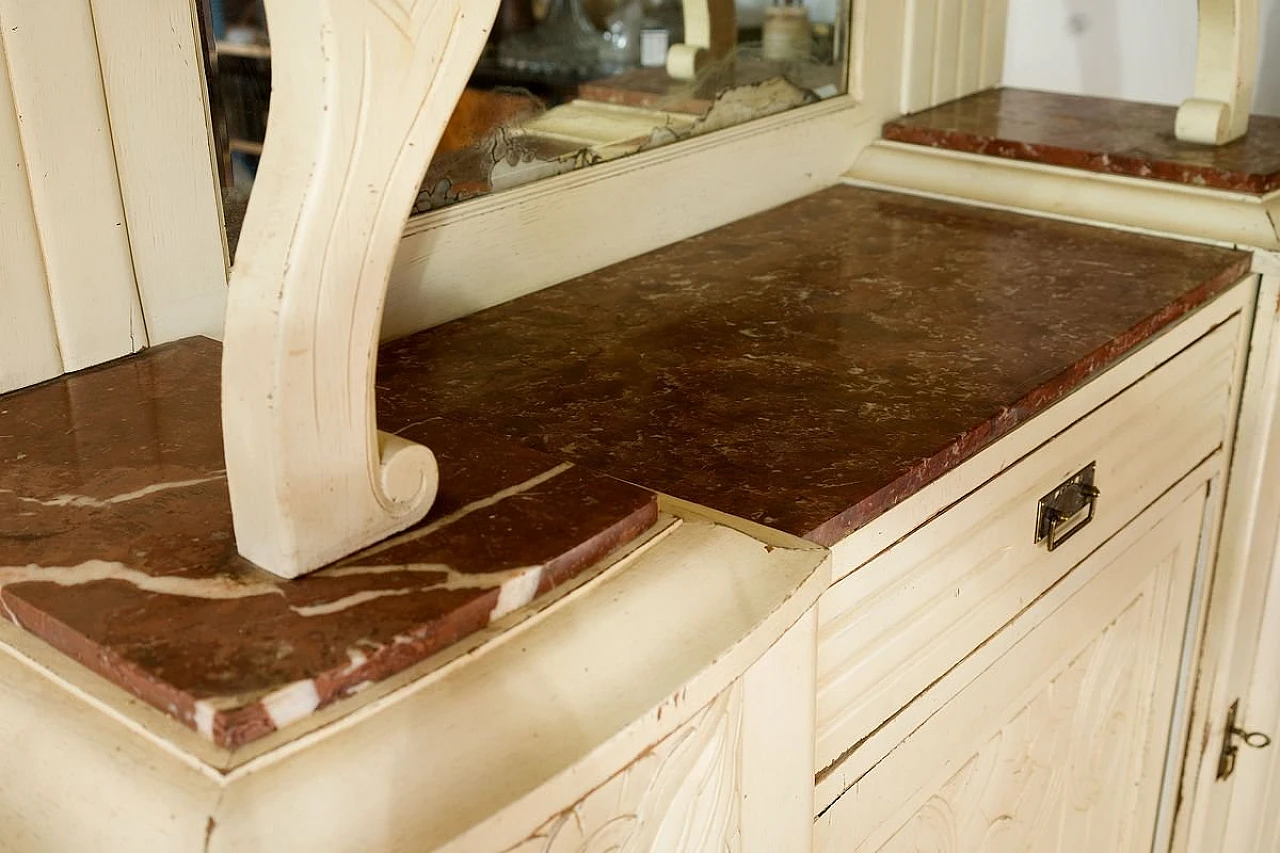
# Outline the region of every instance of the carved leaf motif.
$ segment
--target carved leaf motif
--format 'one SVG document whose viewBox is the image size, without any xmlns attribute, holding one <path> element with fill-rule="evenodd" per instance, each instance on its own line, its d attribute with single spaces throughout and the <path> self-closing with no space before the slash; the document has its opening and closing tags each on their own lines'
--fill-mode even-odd
<svg viewBox="0 0 1280 853">
<path fill-rule="evenodd" d="M 731 853 L 740 849 L 739 824 L 742 687 L 735 683 L 687 723 L 564 812 L 544 824 L 530 837 L 507 853 L 646 853 L 650 851 L 711 851 Z"/>
</svg>

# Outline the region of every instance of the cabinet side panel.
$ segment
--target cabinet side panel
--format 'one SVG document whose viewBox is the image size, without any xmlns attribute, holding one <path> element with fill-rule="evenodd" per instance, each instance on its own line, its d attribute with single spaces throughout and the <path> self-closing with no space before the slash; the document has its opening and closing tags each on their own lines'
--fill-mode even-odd
<svg viewBox="0 0 1280 853">
<path fill-rule="evenodd" d="M 26 163 L 20 139 L 2 38 L 0 38 L 0 199 L 4 199 L 4 215 L 0 217 L 0 315 L 0 393 L 50 378 L 61 373 L 62 367 L 35 218 L 30 195 Z"/>
<path fill-rule="evenodd" d="M 148 342 L 135 281 L 91 14 L 87 0 L 0 0 L 0 17 L 4 22 L 5 49 L 21 140 L 26 155 L 35 220 L 41 236 L 53 312 L 65 369 L 76 370 L 143 349 Z"/>
<path fill-rule="evenodd" d="M 97 851 L 101 853 L 131 853 L 135 851 L 193 851 L 202 849 L 219 796 L 217 781 L 117 720 L 79 694 L 56 682 L 5 646 L 0 646 L 0 844 L 4 851 Z"/>
<path fill-rule="evenodd" d="M 742 833 L 744 853 L 771 853 L 783 850 L 804 853 L 811 848 L 815 764 L 812 747 L 815 725 L 817 611 L 815 607 L 744 675 L 744 708 L 742 732 Z"/>
</svg>

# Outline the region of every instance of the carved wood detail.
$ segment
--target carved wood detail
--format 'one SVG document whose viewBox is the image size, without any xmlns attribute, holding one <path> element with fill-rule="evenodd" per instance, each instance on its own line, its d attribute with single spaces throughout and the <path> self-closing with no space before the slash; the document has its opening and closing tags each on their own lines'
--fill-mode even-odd
<svg viewBox="0 0 1280 853">
<path fill-rule="evenodd" d="M 1247 132 L 1254 90 L 1258 56 L 1259 0 L 1199 0 L 1199 26 L 1195 94 L 1181 105 L 1176 118 L 1176 135 L 1181 141 L 1220 146 L 1241 137 Z"/>
<path fill-rule="evenodd" d="M 430 450 L 376 431 L 373 389 L 376 350 L 387 283 L 407 216 L 423 175 L 490 30 L 500 0 L 266 0 L 273 52 L 273 101 L 262 160 L 231 279 L 223 360 L 223 427 L 237 545 L 242 556 L 279 575 L 294 578 L 414 524 L 425 515 L 435 498 L 438 472 Z"/>
<path fill-rule="evenodd" d="M 1064 669 L 1008 713 L 1007 721 L 948 779 L 880 849 L 881 853 L 926 849 L 940 851 L 999 850 L 1128 850 L 1150 845 L 1151 827 L 1134 825 L 1146 732 L 1143 728 L 1150 716 L 1160 624 L 1159 587 L 1169 578 L 1170 557 L 1117 619 Z"/>
<path fill-rule="evenodd" d="M 734 853 L 740 850 L 741 753 L 743 689 L 739 680 L 684 725 L 567 810 L 548 821 L 530 837 L 506 853 L 647 853 L 651 851 L 720 851 Z"/>
</svg>

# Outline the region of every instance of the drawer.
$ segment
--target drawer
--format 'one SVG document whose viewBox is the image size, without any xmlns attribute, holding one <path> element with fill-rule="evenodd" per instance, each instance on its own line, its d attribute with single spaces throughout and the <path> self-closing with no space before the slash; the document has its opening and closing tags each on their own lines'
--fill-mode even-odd
<svg viewBox="0 0 1280 853">
<path fill-rule="evenodd" d="M 815 849 L 822 851 L 992 850 L 1085 851 L 1150 850 L 1155 833 L 1188 608 L 1200 550 L 1200 528 L 1209 505 L 1207 482 L 1214 472 L 1206 465 L 1096 552 L 1008 629 L 1020 638 L 1001 653 L 974 655 L 942 680 L 963 682 L 953 698 L 908 733 L 816 821 Z"/>
<path fill-rule="evenodd" d="M 1050 587 L 1223 445 L 1231 422 L 1242 318 L 1237 313 L 1010 467 L 834 585 L 819 601 L 819 625 L 816 765 L 819 769 L 819 811 L 866 769 L 863 761 L 840 767 L 853 748 L 1038 599 Z M 1093 520 L 1052 551 L 1034 541 L 1039 499 L 1089 464 L 1096 463 L 1096 486 L 1100 492 Z"/>
</svg>

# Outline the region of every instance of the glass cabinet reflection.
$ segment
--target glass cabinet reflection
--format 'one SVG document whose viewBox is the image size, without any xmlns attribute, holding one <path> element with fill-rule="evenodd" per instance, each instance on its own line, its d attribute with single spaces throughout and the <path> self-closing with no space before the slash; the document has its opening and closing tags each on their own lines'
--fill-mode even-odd
<svg viewBox="0 0 1280 853">
<path fill-rule="evenodd" d="M 489 42 L 452 117 L 414 205 L 416 214 L 820 101 L 845 92 L 849 0 L 811 0 L 807 3 L 760 0 L 705 0 L 687 5 L 679 0 L 502 0 Z M 208 52 L 209 93 L 220 165 L 229 242 L 234 248 L 264 139 L 270 97 L 271 39 L 262 0 L 200 0 Z"/>
</svg>

